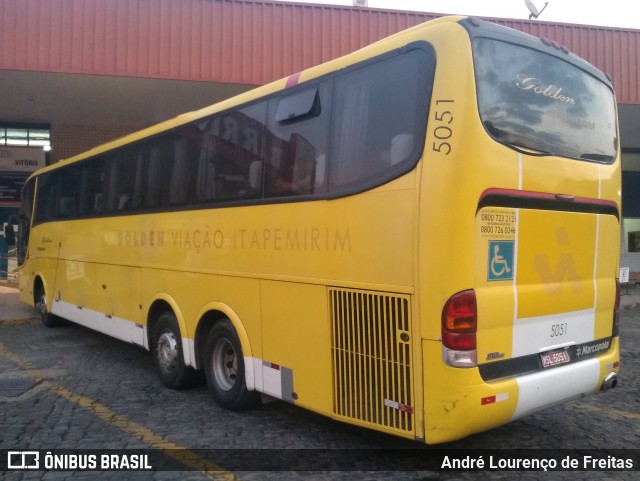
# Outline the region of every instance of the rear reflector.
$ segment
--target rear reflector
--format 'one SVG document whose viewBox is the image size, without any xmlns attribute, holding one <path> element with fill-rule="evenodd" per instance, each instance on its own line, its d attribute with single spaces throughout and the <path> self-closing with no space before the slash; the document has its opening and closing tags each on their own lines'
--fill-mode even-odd
<svg viewBox="0 0 640 481">
<path fill-rule="evenodd" d="M 504 401 L 509 399 L 509 394 L 507 393 L 501 393 L 496 395 L 483 398 L 481 398 L 481 405 L 485 405 L 492 404 L 498 402 Z"/>
</svg>

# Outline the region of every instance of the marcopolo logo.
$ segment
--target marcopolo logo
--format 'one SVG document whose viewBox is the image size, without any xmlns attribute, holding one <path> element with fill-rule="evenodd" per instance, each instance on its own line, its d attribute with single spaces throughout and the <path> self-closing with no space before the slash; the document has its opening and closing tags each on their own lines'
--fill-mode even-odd
<svg viewBox="0 0 640 481">
<path fill-rule="evenodd" d="M 603 341 L 597 341 L 594 343 L 577 346 L 576 351 L 576 357 L 580 357 L 594 355 L 608 350 L 612 342 L 608 339 Z"/>
</svg>

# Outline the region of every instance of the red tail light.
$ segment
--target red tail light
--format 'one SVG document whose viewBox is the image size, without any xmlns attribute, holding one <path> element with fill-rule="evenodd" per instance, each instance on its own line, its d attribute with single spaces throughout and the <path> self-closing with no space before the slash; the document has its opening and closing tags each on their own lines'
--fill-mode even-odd
<svg viewBox="0 0 640 481">
<path fill-rule="evenodd" d="M 467 290 L 458 293 L 452 296 L 447 302 L 444 307 L 442 315 L 442 342 L 445 347 L 452 350 L 463 351 L 476 350 L 477 315 L 477 309 L 475 291 L 471 290 Z"/>
<path fill-rule="evenodd" d="M 613 318 L 613 323 L 612 336 L 615 337 L 619 335 L 619 326 L 620 308 L 621 288 L 620 284 L 619 279 L 616 279 L 616 293 L 614 309 Z"/>
</svg>

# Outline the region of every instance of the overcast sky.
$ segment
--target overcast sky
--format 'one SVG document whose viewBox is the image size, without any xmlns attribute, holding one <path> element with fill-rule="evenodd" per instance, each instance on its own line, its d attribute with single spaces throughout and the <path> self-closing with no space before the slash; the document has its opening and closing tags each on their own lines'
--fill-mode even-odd
<svg viewBox="0 0 640 481">
<path fill-rule="evenodd" d="M 640 0 L 549 0 L 547 6 L 538 19 L 557 22 L 608 26 L 640 29 Z M 369 7 L 399 10 L 411 10 L 435 13 L 441 13 L 522 19 L 528 19 L 529 12 L 523 0 L 368 0 Z M 352 0 L 295 0 L 299 2 L 352 5 Z M 544 5 L 546 1 L 539 0 L 531 0 L 540 10 Z"/>
</svg>

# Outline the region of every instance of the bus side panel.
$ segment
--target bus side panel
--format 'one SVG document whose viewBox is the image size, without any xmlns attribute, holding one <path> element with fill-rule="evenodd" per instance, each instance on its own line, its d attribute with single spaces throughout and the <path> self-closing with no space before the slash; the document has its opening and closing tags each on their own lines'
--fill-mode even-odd
<svg viewBox="0 0 640 481">
<path fill-rule="evenodd" d="M 51 249 L 58 247 L 57 255 L 58 259 L 57 264 L 51 273 L 55 275 L 55 283 L 50 286 L 54 300 L 51 310 L 54 314 L 95 329 L 93 325 L 98 322 L 105 324 L 100 316 L 104 317 L 103 312 L 98 315 L 96 297 L 96 267 L 95 260 L 101 253 L 102 245 L 95 241 L 102 236 L 96 236 L 93 230 L 97 228 L 96 222 L 73 221 L 65 222 L 43 223 L 43 228 L 50 240 Z M 94 312 L 79 312 L 86 308 Z"/>
<path fill-rule="evenodd" d="M 262 350 L 261 333 L 260 296 L 260 284 L 257 279 L 175 271 L 166 269 L 141 269 L 141 277 L 144 281 L 141 286 L 144 312 L 148 312 L 155 301 L 162 299 L 175 306 L 174 310 L 180 326 L 184 343 L 190 345 L 190 353 L 194 354 L 197 328 L 201 318 L 210 310 L 209 306 L 216 302 L 215 309 L 230 318 L 236 327 L 246 355 L 248 351 L 254 356 L 260 356 Z M 251 345 L 246 345 L 242 330 L 246 333 Z M 196 362 L 194 358 L 190 363 Z M 147 320 L 145 315 L 144 324 Z"/>
<path fill-rule="evenodd" d="M 236 314 L 241 325 L 236 327 L 236 330 L 244 329 L 246 333 L 251 355 L 255 357 L 261 357 L 263 349 L 262 332 L 262 316 L 260 308 L 261 290 L 260 279 L 226 276 L 221 276 L 218 278 L 219 286 L 219 299 L 227 305 Z M 195 334 L 195 326 L 189 326 L 189 336 L 193 338 Z M 245 349 L 244 356 L 248 355 L 247 349 Z M 196 320 L 194 315 L 193 319 Z"/>
<path fill-rule="evenodd" d="M 94 263 L 65 259 L 59 259 L 56 274 L 54 292 L 54 303 L 64 303 L 79 308 L 89 307 L 94 308 L 95 304 L 93 300 L 96 289 L 95 282 L 95 271 L 96 267 Z"/>
<path fill-rule="evenodd" d="M 327 319 L 327 292 L 325 286 L 272 281 L 261 281 L 262 309 L 264 319 L 263 340 L 264 345 L 262 369 L 265 393 L 286 400 L 291 400 L 297 404 L 321 413 L 330 415 L 332 411 L 332 391 L 331 333 L 330 324 Z M 287 382 L 283 383 L 278 379 L 285 379 L 286 374 L 274 372 L 273 364 L 292 370 L 293 392 L 283 392 Z M 267 383 L 276 374 L 275 385 Z"/>
<path fill-rule="evenodd" d="M 58 262 L 57 258 L 58 256 L 60 243 L 57 234 L 50 228 L 51 224 L 45 224 L 43 227 L 37 226 L 31 230 L 28 251 L 28 256 L 25 263 L 21 268 L 20 278 L 21 300 L 26 303 L 32 305 L 34 304 L 34 284 L 37 276 L 41 277 L 44 284 L 48 308 L 51 309 L 52 304 L 52 300 L 54 296 L 55 275 Z"/>
<path fill-rule="evenodd" d="M 129 341 L 144 346 L 144 335 L 142 317 L 142 312 L 140 308 L 141 297 L 140 276 L 140 269 L 135 267 L 103 264 L 96 264 L 95 298 L 94 305 L 95 310 L 113 318 L 123 319 L 134 325 L 129 330 Z"/>
<path fill-rule="evenodd" d="M 45 291 L 47 298 L 47 304 L 50 310 L 52 302 L 55 278 L 54 274 L 58 260 L 46 257 L 39 257 L 28 260 L 21 268 L 20 277 L 20 297 L 21 301 L 29 305 L 34 306 L 34 284 L 37 276 L 41 277 L 44 284 Z"/>
</svg>

